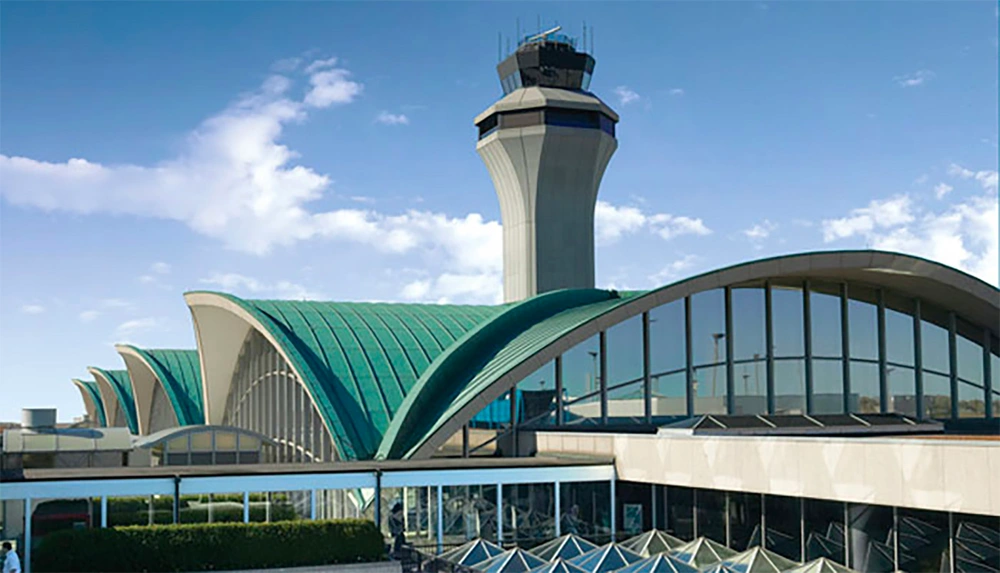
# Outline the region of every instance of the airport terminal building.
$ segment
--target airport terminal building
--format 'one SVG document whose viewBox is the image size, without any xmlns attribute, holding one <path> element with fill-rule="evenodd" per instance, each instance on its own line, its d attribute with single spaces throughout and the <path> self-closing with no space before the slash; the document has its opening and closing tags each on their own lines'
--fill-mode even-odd
<svg viewBox="0 0 1000 573">
<path fill-rule="evenodd" d="M 3 539 L 16 539 L 27 554 L 67 511 L 52 504 L 74 502 L 77 526 L 235 519 L 262 520 L 368 515 L 384 525 L 391 506 L 403 503 L 407 541 L 434 553 L 476 537 L 527 548 L 571 532 L 601 544 L 655 528 L 681 541 L 707 540 L 735 553 L 759 546 L 800 564 L 822 557 L 860 571 L 1000 571 L 1000 290 L 951 267 L 903 254 L 868 250 L 801 253 L 732 265 L 644 292 L 594 289 L 594 208 L 601 179 L 616 149 L 617 114 L 588 89 L 595 60 L 571 38 L 552 32 L 526 38 L 498 66 L 504 96 L 476 118 L 478 150 L 494 183 L 503 216 L 504 304 L 459 305 L 250 300 L 225 293 L 196 291 L 185 294 L 198 348 L 170 351 L 119 345 L 119 368 L 88 368 L 92 380 L 75 380 L 92 427 L 69 436 L 33 423 L 4 433 Z M 53 460 L 75 447 L 118 452 L 113 462 L 62 463 Z M 141 509 L 125 509 L 124 498 L 141 501 Z M 114 436 L 117 449 L 100 448 Z"/>
</svg>

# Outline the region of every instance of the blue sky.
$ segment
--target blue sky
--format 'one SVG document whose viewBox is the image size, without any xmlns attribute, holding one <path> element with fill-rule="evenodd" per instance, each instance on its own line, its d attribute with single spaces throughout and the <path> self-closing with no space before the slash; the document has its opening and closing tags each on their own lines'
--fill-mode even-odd
<svg viewBox="0 0 1000 573">
<path fill-rule="evenodd" d="M 642 3 L 111 3 L 4 3 L 0 8 L 0 275 L 0 420 L 15 419 L 21 406 L 56 406 L 65 420 L 84 410 L 69 378 L 86 376 L 85 366 L 122 367 L 111 344 L 126 341 L 150 347 L 195 347 L 183 291 L 210 288 L 258 298 L 495 302 L 499 294 L 500 254 L 499 209 L 489 177 L 476 152 L 472 118 L 498 98 L 497 32 L 513 37 L 518 17 L 524 30 L 556 21 L 578 36 L 584 21 L 593 26 L 597 64 L 591 89 L 620 113 L 619 146 L 603 180 L 597 216 L 599 286 L 647 288 L 741 260 L 803 250 L 878 247 L 931 257 L 997 283 L 997 15 L 995 2 L 646 2 Z"/>
</svg>

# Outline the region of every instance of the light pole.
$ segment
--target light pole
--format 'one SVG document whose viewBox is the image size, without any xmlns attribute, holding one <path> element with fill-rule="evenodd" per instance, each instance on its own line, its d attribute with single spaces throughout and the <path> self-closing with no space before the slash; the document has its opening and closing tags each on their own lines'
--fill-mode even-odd
<svg viewBox="0 0 1000 573">
<path fill-rule="evenodd" d="M 596 391 L 599 386 L 598 373 L 598 366 L 597 362 L 598 352 L 594 351 L 588 351 L 588 354 L 592 357 L 593 365 L 593 373 L 591 378 L 593 386 L 590 390 L 590 392 Z"/>
</svg>

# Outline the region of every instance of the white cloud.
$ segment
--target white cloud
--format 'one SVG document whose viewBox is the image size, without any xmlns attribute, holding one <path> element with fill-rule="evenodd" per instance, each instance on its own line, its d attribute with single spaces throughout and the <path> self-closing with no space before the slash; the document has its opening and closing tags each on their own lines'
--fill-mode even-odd
<svg viewBox="0 0 1000 573">
<path fill-rule="evenodd" d="M 987 170 L 973 171 L 953 163 L 948 167 L 948 174 L 961 179 L 972 179 L 980 183 L 983 189 L 990 191 L 997 192 L 998 188 L 998 172 L 995 170 Z"/>
<path fill-rule="evenodd" d="M 977 179 L 986 187 L 983 193 L 944 207 L 940 210 L 921 209 L 904 196 L 881 201 L 872 201 L 867 208 L 853 210 L 850 217 L 823 221 L 824 237 L 826 241 L 861 236 L 871 248 L 910 253 L 940 262 L 963 270 L 993 284 L 1000 282 L 998 263 L 1000 259 L 1000 233 L 997 228 L 1000 215 L 995 187 L 989 187 L 989 175 Z M 956 169 L 956 175 L 968 179 L 974 178 L 978 172 L 960 173 Z"/>
<path fill-rule="evenodd" d="M 301 285 L 287 281 L 279 281 L 275 283 L 266 283 L 254 278 L 236 273 L 215 273 L 209 278 L 201 279 L 201 283 L 212 285 L 233 293 L 254 296 L 264 296 L 282 299 L 307 300 L 321 300 L 325 298 L 321 293 L 309 289 Z"/>
<path fill-rule="evenodd" d="M 171 265 L 164 262 L 156 262 L 151 265 L 150 270 L 157 274 L 169 274 L 171 271 Z"/>
<path fill-rule="evenodd" d="M 80 321 L 85 322 L 90 322 L 96 319 L 100 314 L 100 312 L 96 310 L 87 310 L 82 312 L 78 315 Z"/>
<path fill-rule="evenodd" d="M 133 302 L 116 298 L 108 298 L 100 301 L 100 303 L 104 308 L 113 309 L 134 310 L 136 305 Z"/>
<path fill-rule="evenodd" d="M 910 198 L 906 195 L 900 195 L 884 200 L 872 200 L 867 207 L 852 210 L 848 217 L 824 220 L 822 224 L 824 237 L 824 241 L 827 242 L 860 234 L 869 234 L 877 228 L 882 228 L 905 224 L 913 221 Z"/>
<path fill-rule="evenodd" d="M 934 78 L 935 74 L 931 70 L 922 69 L 913 73 L 896 76 L 893 79 L 900 87 L 914 87 L 922 85 Z"/>
<path fill-rule="evenodd" d="M 925 183 L 929 180 L 929 176 L 927 174 L 923 174 L 919 176 L 914 180 L 914 184 L 921 185 Z"/>
<path fill-rule="evenodd" d="M 934 187 L 934 194 L 937 199 L 942 199 L 946 195 L 953 190 L 952 186 L 945 183 L 940 183 Z"/>
<path fill-rule="evenodd" d="M 670 96 L 683 96 L 685 93 L 684 89 L 680 88 L 674 88 L 669 91 Z"/>
<path fill-rule="evenodd" d="M 762 223 L 758 223 L 749 228 L 742 231 L 742 234 L 751 240 L 756 241 L 766 239 L 778 226 L 766 219 Z"/>
<path fill-rule="evenodd" d="M 40 305 L 34 304 L 26 304 L 21 307 L 21 311 L 27 314 L 40 314 L 45 312 L 45 307 Z"/>
<path fill-rule="evenodd" d="M 621 105 L 626 105 L 640 99 L 639 94 L 626 86 L 622 85 L 615 88 L 614 92 L 618 98 Z"/>
<path fill-rule="evenodd" d="M 409 118 L 404 114 L 393 114 L 387 111 L 381 111 L 375 118 L 375 122 L 385 125 L 409 125 Z"/>
<path fill-rule="evenodd" d="M 595 209 L 595 240 L 598 246 L 613 244 L 623 236 L 645 230 L 658 235 L 666 241 L 683 234 L 706 235 L 711 232 L 700 219 L 662 213 L 647 214 L 637 207 L 629 206 L 616 206 L 603 201 L 597 201 Z"/>
<path fill-rule="evenodd" d="M 119 337 L 125 337 L 133 335 L 140 332 L 144 332 L 159 328 L 162 324 L 160 320 L 152 317 L 145 317 L 147 318 L 134 319 L 126 321 L 118 325 L 115 331 L 115 335 Z"/>
<path fill-rule="evenodd" d="M 699 261 L 699 257 L 693 254 L 689 254 L 672 262 L 653 275 L 649 277 L 654 286 L 661 286 L 667 284 L 673 280 L 678 278 L 687 271 L 688 271 Z"/>
</svg>

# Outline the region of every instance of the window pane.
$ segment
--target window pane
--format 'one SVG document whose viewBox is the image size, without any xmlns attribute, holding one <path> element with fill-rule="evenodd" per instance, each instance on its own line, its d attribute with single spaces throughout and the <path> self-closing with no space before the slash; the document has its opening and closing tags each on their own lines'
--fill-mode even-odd
<svg viewBox="0 0 1000 573">
<path fill-rule="evenodd" d="M 729 508 L 730 548 L 740 552 L 749 548 L 760 545 L 761 535 L 761 494 L 752 493 L 729 492 Z"/>
<path fill-rule="evenodd" d="M 888 573 L 895 570 L 895 564 L 893 536 L 893 507 L 859 504 L 848 504 L 850 551 L 850 565 L 854 570 L 875 573 Z"/>
<path fill-rule="evenodd" d="M 724 414 L 726 410 L 726 374 L 725 365 L 695 367 L 694 372 L 694 377 L 692 384 L 695 396 L 695 414 Z"/>
<path fill-rule="evenodd" d="M 650 348 L 651 374 L 657 374 L 684 369 L 686 365 L 684 300 L 679 300 L 652 309 L 649 313 Z"/>
<path fill-rule="evenodd" d="M 880 413 L 880 397 L 878 367 L 876 363 L 852 362 L 850 366 L 851 378 L 851 413 Z"/>
<path fill-rule="evenodd" d="M 694 490 L 690 488 L 670 486 L 666 488 L 667 517 L 666 522 L 666 532 L 680 539 L 687 541 L 694 539 L 694 502 L 693 498 Z"/>
<path fill-rule="evenodd" d="M 562 356 L 562 377 L 566 408 L 564 419 L 567 424 L 595 423 L 600 419 L 599 372 L 599 337 L 594 335 L 568 351 Z M 590 397 L 580 400 L 584 396 Z"/>
<path fill-rule="evenodd" d="M 953 518 L 953 529 L 955 560 L 956 571 L 1000 571 L 1000 517 L 996 516 L 965 514 L 955 514 Z"/>
<path fill-rule="evenodd" d="M 764 290 L 760 288 L 733 288 L 732 292 L 733 324 L 733 340 L 734 360 L 744 360 L 759 359 L 765 355 L 765 325 Z"/>
<path fill-rule="evenodd" d="M 774 371 L 775 410 L 777 414 L 805 414 L 805 383 L 804 360 L 800 359 L 775 360 Z"/>
<path fill-rule="evenodd" d="M 762 359 L 756 361 L 746 362 L 735 365 L 734 370 L 736 378 L 734 382 L 734 414 L 757 414 L 766 413 L 766 361 Z"/>
<path fill-rule="evenodd" d="M 554 483 L 533 483 L 531 484 L 505 484 L 502 491 L 504 519 L 503 523 L 504 531 L 503 539 L 505 543 L 511 542 L 521 546 L 533 546 L 554 537 Z"/>
<path fill-rule="evenodd" d="M 834 414 L 843 413 L 843 369 L 841 360 L 813 360 L 813 388 L 814 392 L 813 406 L 815 414 Z"/>
<path fill-rule="evenodd" d="M 574 534 L 582 536 L 596 543 L 603 543 L 610 540 L 610 484 L 606 482 L 579 482 L 562 484 L 560 488 L 560 501 L 562 514 L 561 521 L 561 533 L 566 534 Z"/>
<path fill-rule="evenodd" d="M 996 417 L 1000 417 L 1000 356 L 991 353 L 990 359 L 991 361 L 990 373 L 991 373 L 992 386 L 993 416 Z"/>
<path fill-rule="evenodd" d="M 852 358 L 859 358 L 877 360 L 878 356 L 877 335 L 877 309 L 875 305 L 855 300 L 849 300 L 849 322 L 850 354 Z"/>
<path fill-rule="evenodd" d="M 819 357 L 838 357 L 842 356 L 841 305 L 840 296 L 819 292 L 813 290 L 810 295 L 812 339 L 812 355 Z"/>
<path fill-rule="evenodd" d="M 886 358 L 888 362 L 910 366 L 914 365 L 914 338 L 913 317 L 891 309 L 886 309 Z"/>
<path fill-rule="evenodd" d="M 960 380 L 958 386 L 959 395 L 958 396 L 959 402 L 958 415 L 962 418 L 981 418 L 985 416 L 985 409 L 984 392 L 983 388 L 970 384 L 964 380 Z"/>
<path fill-rule="evenodd" d="M 551 361 L 518 383 L 517 388 L 517 420 L 519 424 L 546 425 L 554 423 L 554 415 L 556 404 L 555 371 L 555 361 Z"/>
<path fill-rule="evenodd" d="M 915 372 L 910 368 L 888 366 L 887 371 L 887 381 L 889 393 L 889 401 L 888 408 L 890 412 L 895 412 L 912 416 L 916 416 Z"/>
<path fill-rule="evenodd" d="M 957 357 L 957 373 L 959 378 L 979 386 L 983 385 L 983 354 L 982 345 L 959 334 L 956 335 Z"/>
<path fill-rule="evenodd" d="M 683 371 L 668 375 L 653 376 L 651 380 L 651 406 L 654 423 L 667 422 L 672 417 L 685 416 L 687 412 L 686 407 L 686 372 Z"/>
<path fill-rule="evenodd" d="M 765 515 L 766 533 L 765 540 L 766 548 L 792 560 L 800 561 L 801 545 L 801 535 L 800 500 L 792 497 L 765 495 Z"/>
<path fill-rule="evenodd" d="M 896 569 L 906 571 L 951 571 L 948 551 L 949 543 L 948 518 L 945 512 L 924 511 L 899 507 L 897 514 L 897 523 L 899 543 L 899 562 Z"/>
<path fill-rule="evenodd" d="M 803 499 L 806 560 L 811 560 L 824 557 L 845 565 L 845 546 L 844 505 L 839 502 L 810 499 Z"/>
<path fill-rule="evenodd" d="M 692 323 L 693 365 L 706 365 L 717 364 L 725 362 L 725 349 L 724 292 L 721 288 L 697 293 L 691 297 L 692 315 Z"/>
<path fill-rule="evenodd" d="M 608 388 L 629 382 L 641 380 L 643 376 L 643 356 L 642 319 L 641 314 L 630 318 L 608 329 L 606 333 L 606 339 Z"/>
<path fill-rule="evenodd" d="M 804 331 L 802 290 L 798 288 L 773 286 L 772 291 L 773 331 L 774 353 L 775 357 L 799 357 L 804 356 Z"/>
<path fill-rule="evenodd" d="M 921 328 L 922 364 L 924 370 L 946 375 L 950 372 L 949 361 L 949 354 L 948 331 L 940 326 L 926 321 L 921 321 Z"/>
<path fill-rule="evenodd" d="M 643 423 L 645 419 L 644 400 L 644 387 L 643 380 L 608 390 L 608 412 L 609 424 Z"/>
<path fill-rule="evenodd" d="M 726 491 L 698 489 L 696 493 L 697 525 L 697 536 L 705 537 L 726 545 L 726 525 L 725 502 Z"/>
<path fill-rule="evenodd" d="M 950 381 L 948 377 L 938 374 L 928 372 L 924 371 L 923 377 L 925 418 L 944 419 L 951 417 L 951 400 Z"/>
</svg>

